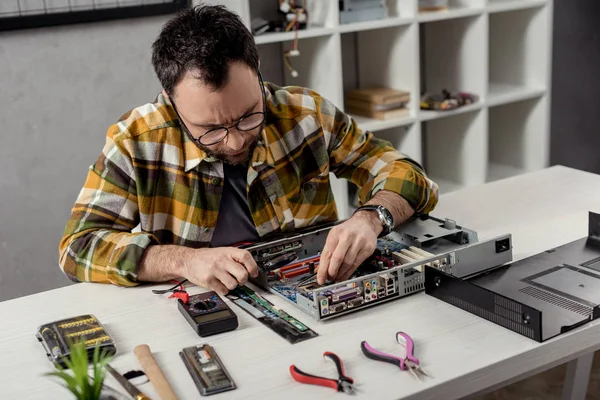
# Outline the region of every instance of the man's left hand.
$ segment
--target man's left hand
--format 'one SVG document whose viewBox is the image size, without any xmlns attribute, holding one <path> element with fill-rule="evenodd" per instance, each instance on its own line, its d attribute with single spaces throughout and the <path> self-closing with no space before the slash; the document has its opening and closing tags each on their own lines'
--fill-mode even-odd
<svg viewBox="0 0 600 400">
<path fill-rule="evenodd" d="M 360 264 L 366 259 L 373 254 L 376 248 L 378 235 L 383 231 L 383 227 L 376 213 L 369 211 L 359 211 L 346 221 L 332 228 L 329 233 L 320 258 L 317 273 L 317 281 L 319 285 L 325 284 L 326 280 L 339 281 L 348 279 Z"/>
</svg>

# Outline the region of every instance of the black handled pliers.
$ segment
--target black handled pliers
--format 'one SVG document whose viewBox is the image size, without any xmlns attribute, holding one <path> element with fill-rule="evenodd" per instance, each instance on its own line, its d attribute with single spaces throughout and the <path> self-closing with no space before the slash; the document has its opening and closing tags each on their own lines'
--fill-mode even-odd
<svg viewBox="0 0 600 400">
<path fill-rule="evenodd" d="M 335 363 L 338 374 L 338 379 L 336 379 L 321 377 L 305 373 L 299 369 L 294 365 L 290 365 L 290 373 L 293 379 L 298 382 L 303 383 L 323 386 L 333 388 L 339 392 L 343 392 L 353 394 L 357 391 L 353 378 L 345 375 L 344 367 L 340 358 L 334 353 L 327 351 L 323 353 L 323 357 L 331 360 Z"/>
</svg>

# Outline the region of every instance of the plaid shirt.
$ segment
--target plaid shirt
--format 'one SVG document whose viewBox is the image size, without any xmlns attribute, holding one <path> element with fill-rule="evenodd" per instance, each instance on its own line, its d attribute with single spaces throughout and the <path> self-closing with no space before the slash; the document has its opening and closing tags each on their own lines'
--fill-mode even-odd
<svg viewBox="0 0 600 400">
<path fill-rule="evenodd" d="M 105 146 L 96 162 L 90 166 L 84 185 L 76 201 L 59 247 L 61 269 L 71 280 L 110 283 L 122 286 L 137 285 L 136 273 L 138 264 L 147 246 L 155 244 L 175 244 L 193 247 L 208 246 L 215 229 L 223 185 L 223 167 L 221 162 L 210 157 L 196 146 L 180 129 L 176 115 L 167 98 L 159 94 L 154 102 L 133 109 L 108 129 Z M 359 204 L 368 201 L 377 190 L 386 189 L 401 194 L 418 212 L 429 213 L 438 202 L 438 189 L 418 164 L 369 132 L 360 130 L 352 119 L 314 91 L 298 87 L 280 87 L 265 82 L 265 90 L 269 115 L 248 168 L 247 185 L 249 208 L 260 236 L 338 220 L 337 210 L 330 184 L 330 172 L 359 186 Z"/>
</svg>

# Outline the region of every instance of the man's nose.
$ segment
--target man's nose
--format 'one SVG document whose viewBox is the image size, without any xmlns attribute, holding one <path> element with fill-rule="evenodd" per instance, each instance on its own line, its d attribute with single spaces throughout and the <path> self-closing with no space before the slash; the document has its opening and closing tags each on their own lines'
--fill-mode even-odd
<svg viewBox="0 0 600 400">
<path fill-rule="evenodd" d="M 226 142 L 227 146 L 233 150 L 240 150 L 244 144 L 244 140 L 242 136 L 242 133 L 235 129 L 230 129 L 226 139 Z"/>
</svg>

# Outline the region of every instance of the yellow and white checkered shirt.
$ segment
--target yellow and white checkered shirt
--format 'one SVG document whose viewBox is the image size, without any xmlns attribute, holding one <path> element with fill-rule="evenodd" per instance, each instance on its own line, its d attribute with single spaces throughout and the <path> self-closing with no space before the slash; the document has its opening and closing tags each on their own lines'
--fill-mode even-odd
<svg viewBox="0 0 600 400">
<path fill-rule="evenodd" d="M 61 268 L 71 280 L 110 283 L 123 286 L 137 285 L 136 273 L 138 264 L 146 248 L 153 244 L 174 244 L 193 247 L 209 246 L 216 224 L 223 187 L 223 165 L 199 149 L 181 130 L 176 115 L 167 98 L 159 94 L 154 102 L 133 109 L 108 129 L 105 145 L 100 156 L 90 168 L 84 185 L 76 201 L 59 247 Z M 438 202 L 438 188 L 417 163 L 368 131 L 361 130 L 350 117 L 314 91 L 299 87 L 281 87 L 265 82 L 268 116 L 248 169 L 247 182 L 248 204 L 259 235 L 263 236 L 338 220 L 337 210 L 330 184 L 330 172 L 357 185 L 359 189 L 359 204 L 368 201 L 377 190 L 385 189 L 401 194 L 419 213 L 429 213 Z M 139 225 L 141 232 L 131 232 Z"/>
</svg>

